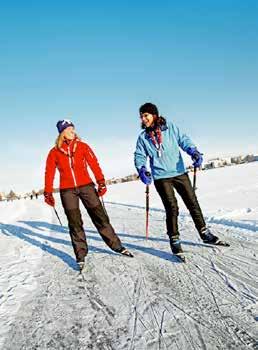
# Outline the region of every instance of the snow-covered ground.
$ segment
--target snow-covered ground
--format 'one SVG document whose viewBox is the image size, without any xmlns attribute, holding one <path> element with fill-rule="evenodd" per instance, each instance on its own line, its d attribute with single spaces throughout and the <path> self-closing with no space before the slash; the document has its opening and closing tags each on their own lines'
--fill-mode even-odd
<svg viewBox="0 0 258 350">
<path fill-rule="evenodd" d="M 135 255 L 134 259 L 119 256 L 108 249 L 100 238 L 83 208 L 82 212 L 90 249 L 83 281 L 79 276 L 74 257 L 64 214 L 57 195 L 57 209 L 64 226 L 60 226 L 52 209 L 44 204 L 41 196 L 38 200 L 22 200 L 8 203 L 0 201 L 0 349 L 8 350 L 23 349 L 116 349 L 140 350 L 173 349 L 258 349 L 258 262 L 258 162 L 200 172 L 197 179 L 197 194 L 206 219 L 213 231 L 232 244 L 229 248 L 205 246 L 200 240 L 187 211 L 179 199 L 180 215 L 179 220 L 182 239 L 187 258 L 187 264 L 180 263 L 172 256 L 165 232 L 164 209 L 152 185 L 150 196 L 150 238 L 145 240 L 145 187 L 139 182 L 134 182 L 110 186 L 104 200 L 112 223 L 123 242 Z"/>
</svg>

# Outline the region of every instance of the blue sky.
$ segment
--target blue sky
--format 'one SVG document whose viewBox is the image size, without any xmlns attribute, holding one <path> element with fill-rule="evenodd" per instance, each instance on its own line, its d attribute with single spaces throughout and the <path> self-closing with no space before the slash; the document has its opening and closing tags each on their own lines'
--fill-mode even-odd
<svg viewBox="0 0 258 350">
<path fill-rule="evenodd" d="M 0 5 L 0 116 L 3 129 L 1 159 L 0 191 L 13 189 L 19 192 L 43 187 L 45 158 L 57 135 L 55 124 L 57 120 L 69 117 L 74 121 L 80 136 L 94 148 L 107 178 L 134 172 L 133 153 L 139 129 L 138 108 L 143 102 L 150 101 L 157 104 L 162 115 L 173 121 L 194 140 L 207 159 L 215 155 L 225 155 L 251 152 L 258 153 L 258 46 L 257 42 L 258 28 L 258 3 L 254 1 L 165 1 L 117 2 L 60 1 L 46 2 L 14 1 Z"/>
</svg>

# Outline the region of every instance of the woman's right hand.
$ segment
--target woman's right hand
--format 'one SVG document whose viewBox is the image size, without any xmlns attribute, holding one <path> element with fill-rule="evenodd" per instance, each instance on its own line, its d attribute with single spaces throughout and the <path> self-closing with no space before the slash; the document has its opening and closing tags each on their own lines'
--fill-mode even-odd
<svg viewBox="0 0 258 350">
<path fill-rule="evenodd" d="M 104 179 L 103 179 L 101 180 L 100 180 L 96 183 L 98 183 L 98 189 L 97 191 L 99 197 L 104 196 L 104 195 L 107 191 L 107 189 L 106 184 Z"/>
<path fill-rule="evenodd" d="M 139 172 L 139 176 L 142 182 L 146 185 L 150 185 L 152 181 L 151 173 L 147 171 L 146 167 L 144 166 L 142 166 Z"/>
<path fill-rule="evenodd" d="M 46 203 L 51 206 L 54 207 L 55 205 L 55 200 L 52 193 L 48 192 L 44 192 L 44 197 L 45 203 Z"/>
</svg>

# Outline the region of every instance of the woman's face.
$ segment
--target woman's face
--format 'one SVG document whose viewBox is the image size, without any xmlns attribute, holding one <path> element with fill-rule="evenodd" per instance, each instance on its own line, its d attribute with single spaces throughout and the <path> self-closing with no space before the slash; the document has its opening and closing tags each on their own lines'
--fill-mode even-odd
<svg viewBox="0 0 258 350">
<path fill-rule="evenodd" d="M 68 127 L 63 131 L 65 139 L 69 140 L 73 140 L 75 137 L 75 130 L 73 126 L 70 126 Z"/>
<path fill-rule="evenodd" d="M 143 123 L 147 128 L 151 126 L 154 122 L 154 115 L 149 113 L 141 113 L 141 116 L 140 116 Z"/>
</svg>

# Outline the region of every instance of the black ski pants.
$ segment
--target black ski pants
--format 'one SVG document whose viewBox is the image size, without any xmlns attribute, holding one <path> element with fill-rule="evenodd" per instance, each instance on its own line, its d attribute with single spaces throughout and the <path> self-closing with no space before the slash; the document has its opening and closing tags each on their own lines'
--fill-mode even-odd
<svg viewBox="0 0 258 350">
<path fill-rule="evenodd" d="M 110 223 L 109 218 L 101 203 L 96 191 L 93 183 L 87 185 L 71 189 L 64 189 L 60 190 L 60 195 L 63 207 L 68 220 L 69 231 L 75 255 L 78 262 L 83 261 L 88 252 L 88 247 L 82 219 L 79 207 L 79 200 L 81 200 L 91 219 L 105 243 L 114 251 L 121 249 L 121 242 Z"/>
<path fill-rule="evenodd" d="M 167 233 L 170 238 L 175 239 L 179 238 L 178 222 L 178 218 L 179 210 L 177 200 L 174 191 L 174 187 L 179 195 L 180 195 L 189 211 L 194 222 L 196 228 L 201 236 L 201 232 L 206 226 L 206 224 L 200 207 L 198 201 L 187 173 L 180 175 L 175 177 L 167 178 L 156 180 L 154 182 L 155 187 L 160 196 L 164 206 L 166 213 L 166 217 Z"/>
</svg>

